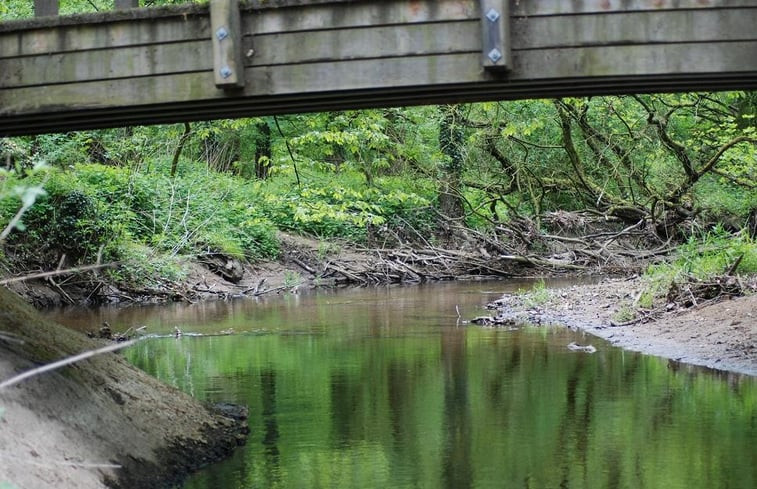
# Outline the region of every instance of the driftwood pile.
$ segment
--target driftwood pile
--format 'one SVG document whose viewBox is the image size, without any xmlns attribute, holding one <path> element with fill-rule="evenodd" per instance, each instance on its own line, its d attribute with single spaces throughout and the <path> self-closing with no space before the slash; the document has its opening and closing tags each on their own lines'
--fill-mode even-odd
<svg viewBox="0 0 757 489">
<path fill-rule="evenodd" d="M 448 247 L 438 246 L 423 238 L 413 243 L 395 242 L 393 248 L 381 247 L 362 251 L 373 258 L 368 262 L 327 262 L 321 271 L 313 269 L 319 267 L 300 265 L 308 273 L 343 284 L 419 283 L 433 281 L 478 277 L 513 277 L 538 274 L 568 272 L 609 272 L 643 267 L 647 260 L 670 251 L 670 243 L 653 238 L 642 222 L 624 227 L 616 220 L 609 220 L 602 216 L 562 212 L 544 216 L 542 226 L 549 231 L 541 231 L 538 223 L 528 219 L 513 220 L 486 233 L 463 227 L 454 228 L 455 244 Z"/>
<path fill-rule="evenodd" d="M 724 299 L 742 296 L 754 291 L 755 285 L 743 281 L 739 276 L 729 275 L 723 275 L 702 280 L 691 277 L 681 283 L 674 282 L 670 286 L 666 296 L 666 306 L 668 310 L 689 308 Z"/>
<path fill-rule="evenodd" d="M 360 285 L 395 283 L 419 283 L 466 278 L 477 276 L 515 276 L 524 264 L 529 264 L 530 259 L 522 256 L 492 256 L 479 253 L 433 247 L 416 249 L 411 248 L 389 249 L 375 249 L 369 251 L 373 257 L 370 261 L 353 263 L 345 262 L 336 263 L 332 262 L 326 263 L 321 278 L 334 278 L 337 283 L 362 284 Z"/>
<path fill-rule="evenodd" d="M 699 307 L 715 303 L 724 300 L 742 296 L 757 292 L 757 280 L 747 280 L 740 276 L 727 274 L 721 276 L 711 277 L 705 280 L 690 276 L 682 280 L 676 281 L 669 286 L 664 302 L 650 309 L 639 309 L 637 318 L 627 321 L 618 323 L 611 320 L 611 326 L 625 326 L 638 323 L 644 323 L 659 319 L 667 313 L 684 311 L 693 307 Z"/>
</svg>

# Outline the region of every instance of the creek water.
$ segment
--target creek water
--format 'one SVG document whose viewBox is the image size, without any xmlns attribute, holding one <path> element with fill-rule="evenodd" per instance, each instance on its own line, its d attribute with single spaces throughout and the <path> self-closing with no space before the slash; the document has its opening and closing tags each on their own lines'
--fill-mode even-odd
<svg viewBox="0 0 757 489">
<path fill-rule="evenodd" d="M 757 488 L 757 379 L 686 367 L 659 358 L 623 351 L 595 338 L 563 328 L 526 327 L 515 330 L 482 328 L 461 322 L 483 313 L 483 304 L 525 284 L 479 282 L 422 286 L 328 290 L 255 300 L 53 313 L 56 319 L 77 328 L 94 329 L 106 319 L 118 330 L 145 324 L 149 333 L 170 334 L 176 325 L 184 332 L 210 334 L 235 332 L 231 335 L 149 339 L 124 352 L 131 363 L 200 399 L 249 405 L 251 437 L 230 459 L 206 468 L 186 482 L 184 489 L 321 488 L 683 488 Z M 571 351 L 565 345 L 573 341 L 598 347 L 595 354 Z"/>
</svg>

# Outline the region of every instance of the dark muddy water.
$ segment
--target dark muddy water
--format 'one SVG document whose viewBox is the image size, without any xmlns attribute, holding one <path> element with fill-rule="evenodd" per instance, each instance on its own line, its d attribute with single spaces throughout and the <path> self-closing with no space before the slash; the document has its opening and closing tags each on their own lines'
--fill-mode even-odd
<svg viewBox="0 0 757 489">
<path fill-rule="evenodd" d="M 757 488 L 757 379 L 678 366 L 666 360 L 622 351 L 594 338 L 560 328 L 486 329 L 459 323 L 456 305 L 465 320 L 483 313 L 482 305 L 518 285 L 499 282 L 333 291 L 237 302 L 64 312 L 59 319 L 79 328 L 93 328 L 106 319 L 117 329 L 146 324 L 150 333 L 170 333 L 176 325 L 185 332 L 210 333 L 233 330 L 230 336 L 147 339 L 125 353 L 134 364 L 200 399 L 249 405 L 251 436 L 231 459 L 205 469 L 186 483 L 185 489 L 318 488 L 682 488 Z M 598 347 L 596 354 L 570 352 L 565 346 L 573 341 Z"/>
</svg>

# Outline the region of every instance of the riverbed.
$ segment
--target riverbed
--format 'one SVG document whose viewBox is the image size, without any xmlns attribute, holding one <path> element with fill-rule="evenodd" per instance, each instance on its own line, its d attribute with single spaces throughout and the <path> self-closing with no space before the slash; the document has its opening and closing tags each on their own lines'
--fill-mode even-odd
<svg viewBox="0 0 757 489">
<path fill-rule="evenodd" d="M 152 375 L 203 400 L 249 405 L 251 438 L 230 460 L 208 467 L 185 483 L 186 489 L 295 487 L 430 488 L 547 487 L 590 488 L 634 487 L 697 488 L 754 487 L 757 482 L 757 380 L 753 377 L 697 369 L 661 358 L 623 350 L 593 336 L 560 327 L 481 328 L 466 321 L 484 313 L 483 305 L 528 283 L 476 282 L 420 286 L 325 290 L 253 300 L 75 311 L 69 310 L 55 318 L 80 330 L 94 329 L 106 319 L 116 331 L 146 325 L 146 333 L 161 336 L 142 341 L 125 353 L 129 360 Z M 596 353 L 570 350 L 569 343 L 595 346 Z"/>
</svg>

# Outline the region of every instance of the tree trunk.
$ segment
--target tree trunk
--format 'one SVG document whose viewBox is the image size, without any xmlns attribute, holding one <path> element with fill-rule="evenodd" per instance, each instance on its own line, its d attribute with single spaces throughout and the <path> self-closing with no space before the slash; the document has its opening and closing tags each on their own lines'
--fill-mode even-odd
<svg viewBox="0 0 757 489">
<path fill-rule="evenodd" d="M 255 175 L 258 179 L 265 180 L 268 178 L 272 161 L 271 142 L 271 131 L 270 127 L 266 121 L 261 121 L 256 126 L 257 131 L 255 155 Z"/>
<path fill-rule="evenodd" d="M 440 108 L 442 115 L 439 127 L 439 137 L 440 149 L 447 159 L 442 165 L 443 172 L 439 197 L 439 209 L 442 214 L 453 219 L 458 219 L 464 216 L 463 202 L 459 193 L 462 179 L 464 138 L 459 105 L 448 105 Z"/>
<path fill-rule="evenodd" d="M 178 144 L 173 156 L 170 175 L 174 177 L 176 173 L 180 156 L 186 142 L 191 132 L 191 127 L 189 123 L 185 121 L 184 126 L 184 131 L 182 135 L 179 140 Z"/>
</svg>

